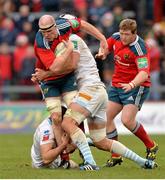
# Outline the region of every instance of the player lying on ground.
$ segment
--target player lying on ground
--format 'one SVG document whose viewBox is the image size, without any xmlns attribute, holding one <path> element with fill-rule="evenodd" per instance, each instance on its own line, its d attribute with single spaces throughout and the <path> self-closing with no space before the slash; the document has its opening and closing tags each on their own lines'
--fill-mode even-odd
<svg viewBox="0 0 165 180">
<path fill-rule="evenodd" d="M 71 160 L 62 160 L 60 154 L 65 150 L 66 150 L 69 140 L 68 136 L 65 134 L 64 133 L 61 139 L 61 144 L 58 146 L 57 147 L 56 138 L 53 131 L 54 126 L 50 117 L 48 118 L 47 118 L 40 124 L 39 125 L 36 130 L 33 139 L 33 144 L 31 149 L 32 167 L 35 168 L 56 168 L 60 167 L 65 168 L 75 168 L 79 166 L 73 161 Z"/>
</svg>

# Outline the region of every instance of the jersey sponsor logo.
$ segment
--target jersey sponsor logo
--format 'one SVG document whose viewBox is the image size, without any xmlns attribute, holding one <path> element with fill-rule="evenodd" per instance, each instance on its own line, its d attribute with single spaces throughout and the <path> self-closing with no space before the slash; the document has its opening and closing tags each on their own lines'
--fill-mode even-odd
<svg viewBox="0 0 165 180">
<path fill-rule="evenodd" d="M 46 141 L 49 140 L 49 134 L 50 136 L 49 131 L 50 130 L 46 130 L 45 132 L 44 130 L 44 133 L 42 141 Z"/>
<path fill-rule="evenodd" d="M 78 50 L 78 42 L 76 41 L 72 41 L 73 45 L 74 45 L 74 49 L 77 50 Z"/>
<path fill-rule="evenodd" d="M 138 68 L 140 69 L 149 67 L 148 66 L 148 62 L 146 57 L 142 57 L 144 58 L 138 58 L 137 63 L 138 61 Z"/>
<path fill-rule="evenodd" d="M 127 100 L 132 101 L 134 101 L 134 99 L 131 95 Z"/>
<path fill-rule="evenodd" d="M 129 54 L 124 54 L 124 59 L 127 60 L 129 59 Z"/>
<path fill-rule="evenodd" d="M 130 64 L 127 64 L 122 62 L 120 57 L 117 55 L 115 55 L 114 60 L 118 62 L 120 64 L 124 66 L 130 66 Z"/>
<path fill-rule="evenodd" d="M 68 21 L 72 22 L 71 23 L 73 28 L 77 28 L 79 25 L 78 21 L 74 19 Z"/>
</svg>

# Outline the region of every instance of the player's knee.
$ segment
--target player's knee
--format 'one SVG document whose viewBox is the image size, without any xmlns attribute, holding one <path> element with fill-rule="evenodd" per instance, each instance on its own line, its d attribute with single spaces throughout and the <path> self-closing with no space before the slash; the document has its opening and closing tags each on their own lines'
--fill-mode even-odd
<svg viewBox="0 0 165 180">
<path fill-rule="evenodd" d="M 61 112 L 61 100 L 60 99 L 51 97 L 52 98 L 46 98 L 45 100 L 47 109 L 50 114 L 54 113 L 55 112 Z"/>
<path fill-rule="evenodd" d="M 67 109 L 67 110 L 64 116 L 64 119 L 71 119 L 75 122 L 78 124 L 76 125 L 78 125 L 86 119 L 85 115 L 84 115 L 81 113 L 72 109 Z"/>
<path fill-rule="evenodd" d="M 122 118 L 121 120 L 123 124 L 125 127 L 129 127 L 131 124 L 131 120 L 128 118 Z"/>
<path fill-rule="evenodd" d="M 96 146 L 98 146 L 98 148 L 102 145 L 99 145 L 103 143 L 101 142 L 105 139 L 106 135 L 106 128 L 100 128 L 102 129 L 89 130 L 90 136 Z"/>
<path fill-rule="evenodd" d="M 61 124 L 62 120 L 62 114 L 57 112 L 53 112 L 51 115 L 51 118 L 54 124 L 57 125 Z"/>
<path fill-rule="evenodd" d="M 67 106 L 69 106 L 69 105 L 72 101 L 75 96 L 76 96 L 77 92 L 78 91 L 70 91 L 72 92 L 67 92 L 63 97 L 63 99 Z"/>
</svg>

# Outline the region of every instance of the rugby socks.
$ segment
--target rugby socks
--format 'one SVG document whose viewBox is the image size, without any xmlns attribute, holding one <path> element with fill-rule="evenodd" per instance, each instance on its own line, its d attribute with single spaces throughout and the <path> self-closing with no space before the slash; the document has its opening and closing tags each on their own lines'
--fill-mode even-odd
<svg viewBox="0 0 165 180">
<path fill-rule="evenodd" d="M 146 132 L 142 125 L 143 124 L 141 124 L 138 122 L 137 122 L 135 127 L 132 131 L 132 133 L 133 133 L 144 143 L 147 148 L 151 148 L 154 147 L 154 143 L 151 139 L 150 137 Z"/>
<path fill-rule="evenodd" d="M 118 141 L 118 134 L 117 129 L 112 130 L 114 131 L 109 132 L 108 131 L 106 135 L 108 139 L 110 139 Z M 120 155 L 115 153 L 112 153 L 111 157 L 113 158 L 114 157 L 120 157 Z"/>
<path fill-rule="evenodd" d="M 76 145 L 80 151 L 83 156 L 83 157 L 85 161 L 86 162 L 87 162 L 93 165 L 96 165 L 96 162 L 94 160 L 89 146 L 85 135 L 81 129 L 79 128 L 77 128 L 75 132 L 73 132 L 70 136 L 72 140 L 73 143 L 76 144 Z"/>
<path fill-rule="evenodd" d="M 135 162 L 141 166 L 141 167 L 144 166 L 144 165 L 146 161 L 147 160 L 141 157 L 135 153 L 119 142 L 114 140 L 113 140 L 112 144 L 111 151 L 121 155 L 122 156 L 131 160 Z"/>
</svg>

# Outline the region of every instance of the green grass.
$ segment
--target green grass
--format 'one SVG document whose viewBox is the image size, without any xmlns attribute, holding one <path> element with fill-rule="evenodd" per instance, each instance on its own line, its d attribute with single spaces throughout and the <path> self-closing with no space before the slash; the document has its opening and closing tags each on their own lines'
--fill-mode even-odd
<svg viewBox="0 0 165 180">
<path fill-rule="evenodd" d="M 0 179 L 29 179 L 33 178 L 34 179 L 113 179 L 120 179 L 124 178 L 129 179 L 165 179 L 165 158 L 164 153 L 165 147 L 164 138 L 165 140 L 165 135 L 158 135 L 152 136 L 155 141 L 159 144 L 159 151 L 157 157 L 157 161 L 159 165 L 158 169 L 151 170 L 147 170 L 141 169 L 138 165 L 131 161 L 124 159 L 124 163 L 120 166 L 118 166 L 111 168 L 103 168 L 99 171 L 88 172 L 77 170 L 68 170 L 58 169 L 54 170 L 46 169 L 32 169 L 30 165 L 31 163 L 30 154 L 30 150 L 32 142 L 32 135 L 24 134 L 12 134 L 10 135 L 0 134 Z M 120 141 L 139 154 L 144 157 L 145 155 L 145 150 L 143 145 L 136 137 L 132 136 L 120 136 Z M 106 161 L 109 156 L 110 155 L 106 152 L 95 149 L 97 148 L 92 148 L 93 154 L 98 165 L 102 166 Z M 81 162 L 77 150 L 71 157 L 77 162 Z"/>
</svg>

